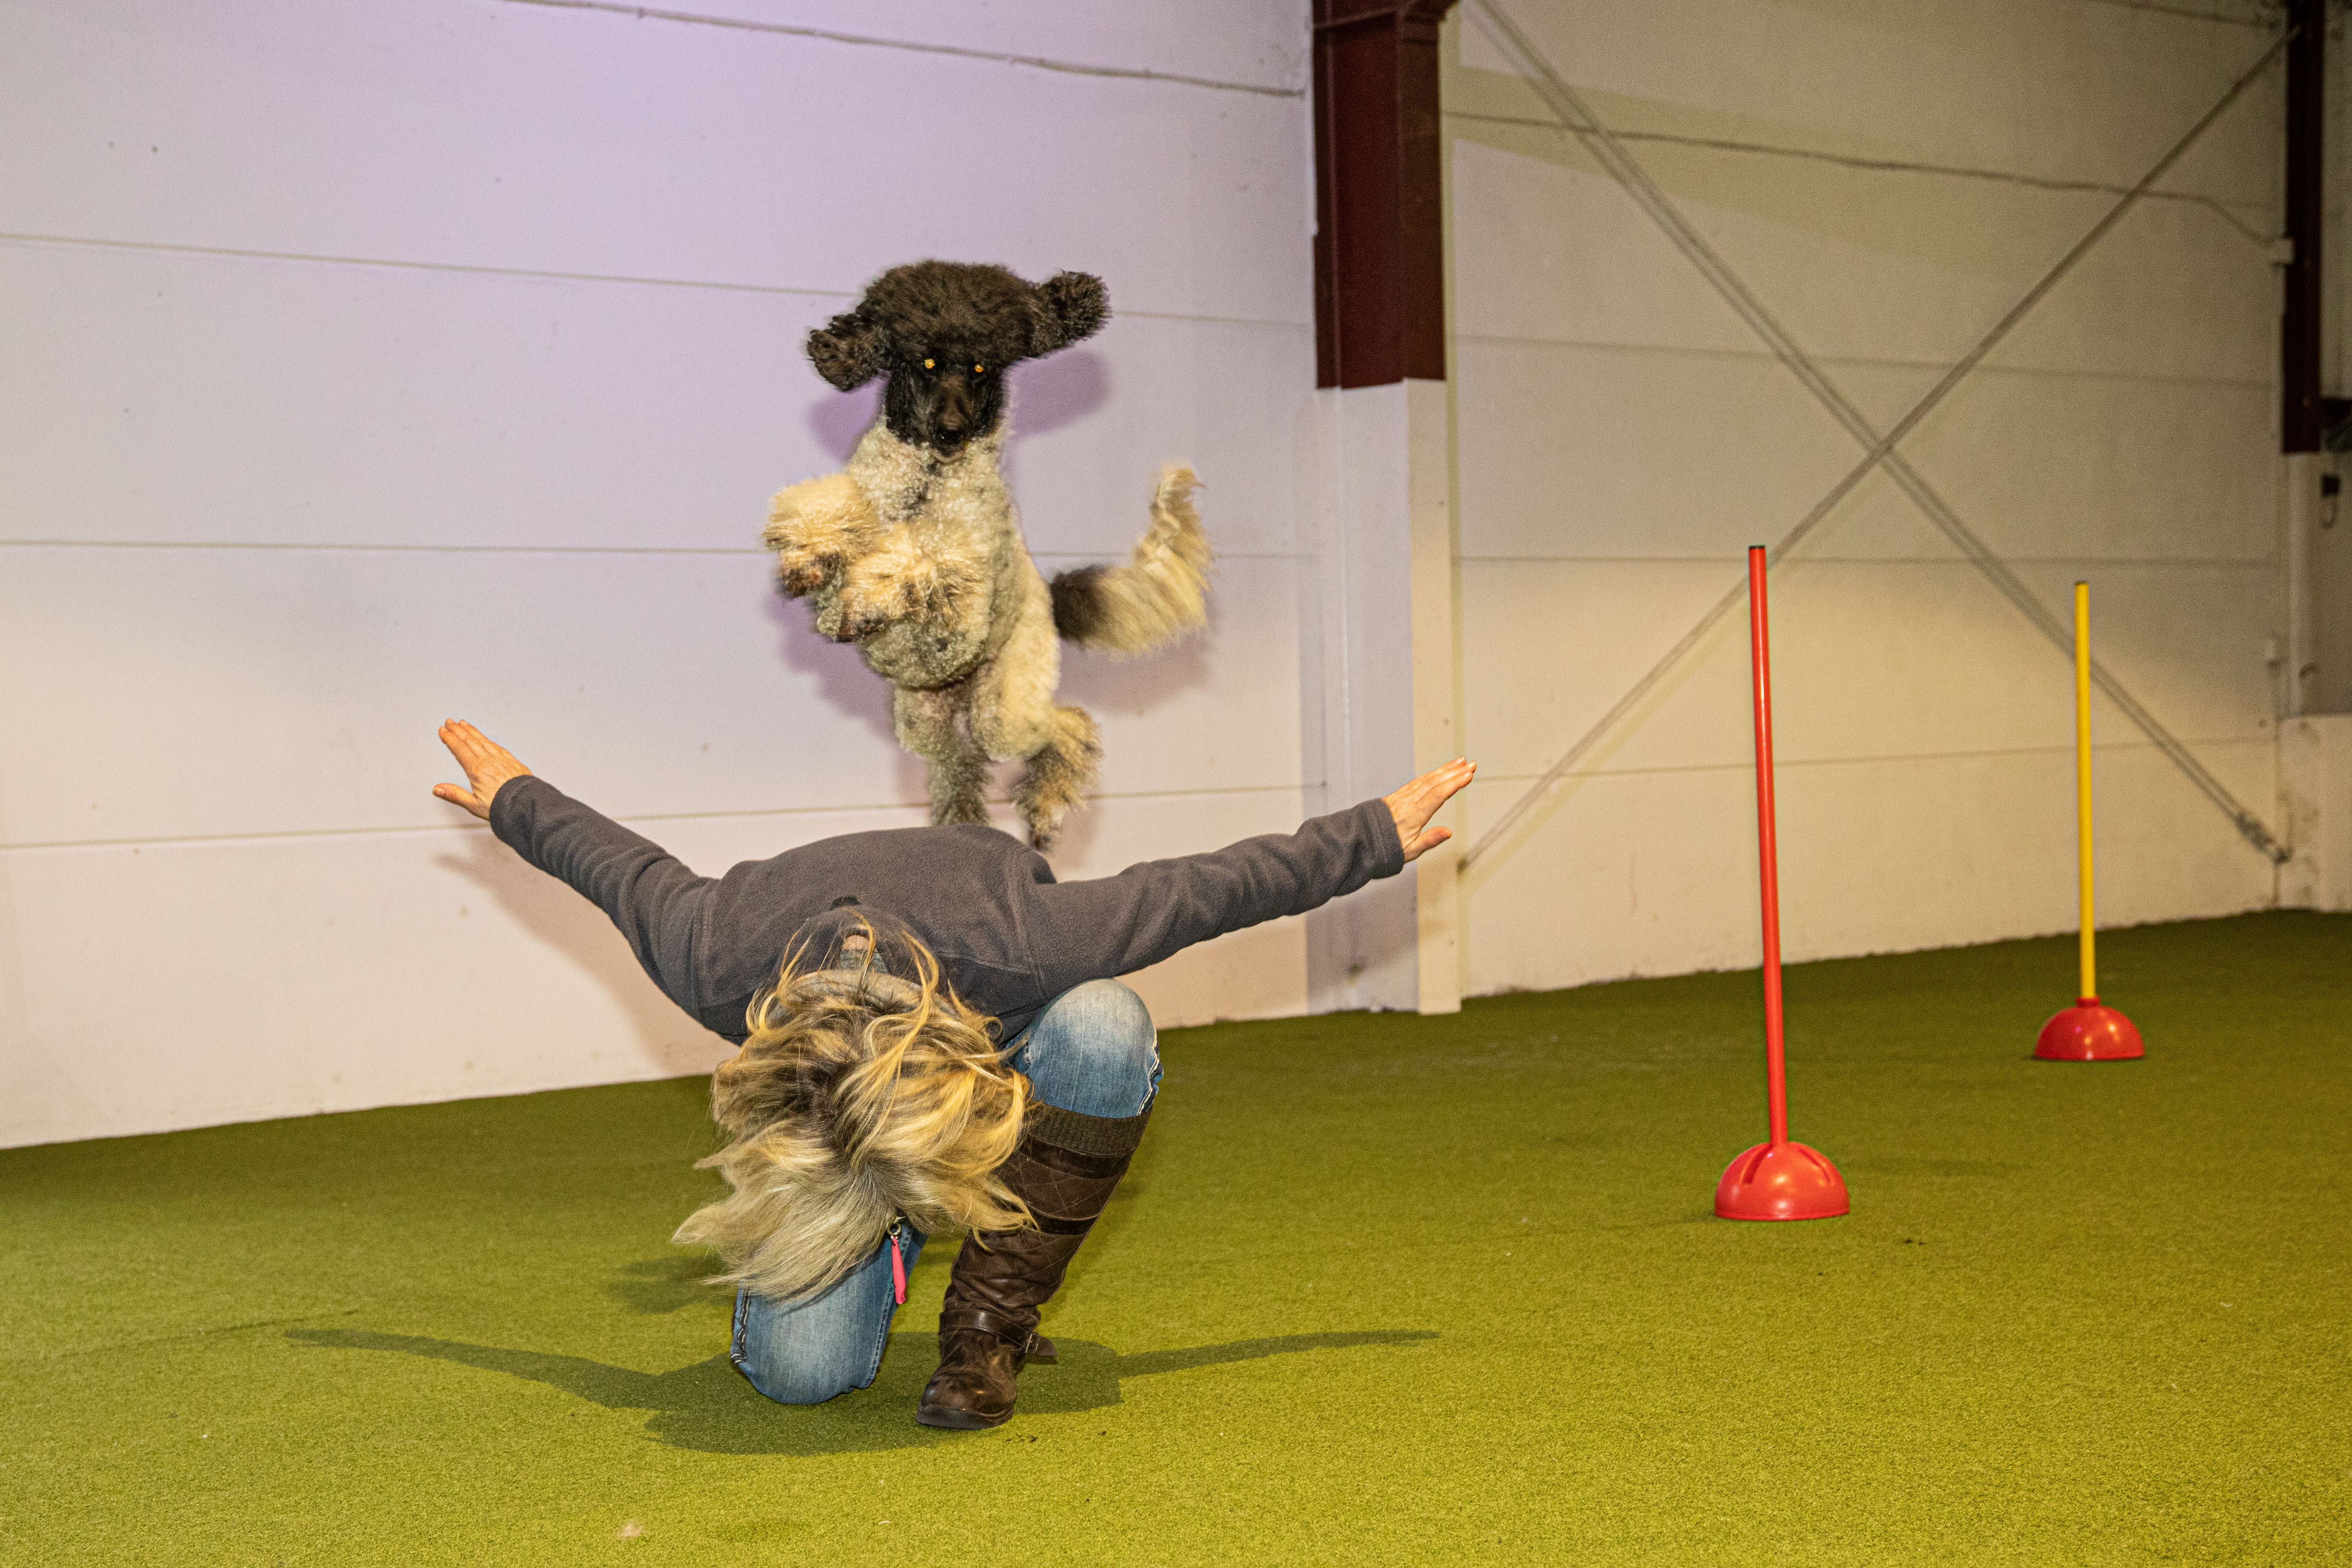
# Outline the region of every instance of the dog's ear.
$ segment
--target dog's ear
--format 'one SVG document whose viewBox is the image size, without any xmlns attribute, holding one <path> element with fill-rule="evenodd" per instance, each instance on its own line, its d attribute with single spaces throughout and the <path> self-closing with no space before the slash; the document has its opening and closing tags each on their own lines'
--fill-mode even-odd
<svg viewBox="0 0 2352 1568">
<path fill-rule="evenodd" d="M 1032 357 L 1049 353 L 1090 336 L 1101 328 L 1108 315 L 1107 289 L 1098 277 L 1074 271 L 1061 271 L 1035 287 L 1032 294 L 1033 321 L 1029 352 Z"/>
<path fill-rule="evenodd" d="M 862 309 L 836 316 L 809 335 L 805 347 L 811 362 L 823 378 L 836 388 L 847 392 L 863 384 L 885 370 L 888 350 L 887 335 L 883 327 Z"/>
</svg>

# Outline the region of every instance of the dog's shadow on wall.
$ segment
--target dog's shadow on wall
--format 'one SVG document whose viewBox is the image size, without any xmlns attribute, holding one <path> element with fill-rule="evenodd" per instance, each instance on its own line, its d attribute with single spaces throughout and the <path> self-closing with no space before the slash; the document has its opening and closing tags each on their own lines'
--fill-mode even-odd
<svg viewBox="0 0 2352 1568">
<path fill-rule="evenodd" d="M 1021 458 L 1024 442 L 1072 426 L 1108 405 L 1113 385 L 1108 362 L 1093 350 L 1078 349 L 1016 365 L 1009 374 L 1012 431 L 1002 467 L 1018 504 Z"/>
<path fill-rule="evenodd" d="M 835 710 L 851 715 L 882 740 L 895 760 L 891 779 L 891 798 L 912 803 L 927 800 L 927 774 L 922 760 L 898 746 L 892 715 L 892 687 L 865 668 L 855 646 L 833 642 L 816 634 L 811 624 L 812 611 L 805 602 L 787 598 L 771 587 L 762 611 L 775 630 L 780 658 L 787 670 L 813 681 L 823 701 Z"/>
<path fill-rule="evenodd" d="M 878 382 L 845 394 L 829 394 L 821 396 L 806 410 L 805 424 L 821 449 L 838 466 L 845 464 L 858 439 L 874 421 L 879 407 L 879 385 Z"/>
<path fill-rule="evenodd" d="M 815 1406 L 781 1406 L 763 1398 L 738 1373 L 724 1352 L 665 1373 L 645 1373 L 568 1354 L 480 1345 L 446 1339 L 357 1330 L 295 1328 L 284 1336 L 299 1344 L 328 1350 L 387 1352 L 449 1363 L 546 1384 L 610 1410 L 650 1413 L 644 1430 L 665 1446 L 710 1454 L 809 1456 L 877 1451 L 990 1439 L 919 1426 L 911 1418 L 918 1396 L 936 1366 L 937 1343 L 929 1332 L 893 1333 L 875 1384 Z M 1439 1338 L 1435 1331 L 1382 1330 L 1311 1332 L 1126 1354 L 1096 1342 L 1057 1336 L 1058 1363 L 1032 1365 L 1020 1378 L 1020 1413 L 1029 1416 L 1084 1412 L 1118 1405 L 1124 1380 L 1307 1352 L 1409 1345 Z M 1016 1427 L 996 1434 L 996 1440 L 1035 1440 Z"/>
</svg>

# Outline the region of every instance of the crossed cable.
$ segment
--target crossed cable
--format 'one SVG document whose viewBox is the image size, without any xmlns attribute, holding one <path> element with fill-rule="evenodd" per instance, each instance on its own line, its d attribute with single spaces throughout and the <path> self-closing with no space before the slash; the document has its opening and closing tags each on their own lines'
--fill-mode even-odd
<svg viewBox="0 0 2352 1568">
<path fill-rule="evenodd" d="M 1531 72 L 1530 82 L 1566 131 L 1576 134 L 1774 354 L 1864 448 L 1864 456 L 1768 553 L 1768 563 L 1779 563 L 1874 468 L 1883 468 L 1959 552 L 2056 647 L 2072 658 L 2073 633 L 1968 526 L 1895 448 L 2245 91 L 2295 37 L 2291 28 L 2274 40 L 2168 152 L 1886 431 L 1882 435 L 1807 355 L 1494 0 L 1475 0 L 1498 41 Z M 1729 589 L 1697 623 L 1459 858 L 1464 871 L 1507 837 L 1516 826 L 1591 749 L 1643 702 L 1727 614 L 1744 602 L 1745 579 Z M 2258 817 L 2095 658 L 2091 665 L 2092 682 L 2226 815 L 2247 841 L 2276 864 L 2291 855 Z"/>
</svg>

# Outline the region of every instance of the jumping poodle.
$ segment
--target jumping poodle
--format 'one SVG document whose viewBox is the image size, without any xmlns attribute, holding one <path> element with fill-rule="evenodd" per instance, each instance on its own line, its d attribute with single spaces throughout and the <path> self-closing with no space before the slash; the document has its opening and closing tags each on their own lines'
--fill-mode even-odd
<svg viewBox="0 0 2352 1568">
<path fill-rule="evenodd" d="M 1089 337 L 1108 318 L 1107 293 L 1099 279 L 1066 270 L 1034 287 L 1002 267 L 926 260 L 884 272 L 855 308 L 811 333 L 806 351 L 821 376 L 844 392 L 885 376 L 880 417 L 863 434 L 844 471 L 789 487 L 774 498 L 763 541 L 774 552 L 782 592 L 811 600 L 819 634 L 857 645 L 866 665 L 894 686 L 894 725 L 899 743 L 927 759 L 933 823 L 986 823 L 983 788 L 990 759 L 1026 761 L 1013 798 L 1035 847 L 1045 850 L 1097 773 L 1100 752 L 1097 725 L 1081 708 L 1055 704 L 1061 638 L 1089 648 L 1139 654 L 1202 623 L 1211 552 L 1191 497 L 1197 482 L 1190 468 L 1171 465 L 1159 474 L 1148 527 L 1124 565 L 1078 567 L 1045 583 L 1031 557 L 998 463 L 1007 431 L 1006 368 Z"/>
</svg>

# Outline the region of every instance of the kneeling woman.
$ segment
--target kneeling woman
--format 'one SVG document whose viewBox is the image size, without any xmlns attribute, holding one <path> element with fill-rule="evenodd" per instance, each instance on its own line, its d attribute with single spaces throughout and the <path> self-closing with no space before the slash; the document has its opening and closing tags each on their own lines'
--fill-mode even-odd
<svg viewBox="0 0 2352 1568">
<path fill-rule="evenodd" d="M 1054 1353 L 1035 1326 L 1140 1141 L 1160 1078 L 1154 1027 L 1139 998 L 1116 979 L 1222 933 L 1309 910 L 1390 874 L 1451 835 L 1429 820 L 1475 771 L 1465 760 L 1437 769 L 1381 799 L 1210 854 L 1140 864 L 1111 878 L 1058 884 L 1043 857 L 992 826 L 968 825 L 859 833 L 824 840 L 708 879 L 546 783 L 469 724 L 450 721 L 439 732 L 469 780 L 433 793 L 488 821 L 502 842 L 602 907 L 662 991 L 699 1023 L 740 1047 L 713 1075 L 713 1114 L 730 1142 L 710 1159 L 734 1190 L 686 1220 L 677 1239 L 717 1249 L 739 1289 L 730 1357 L 758 1390 L 781 1403 L 812 1404 L 873 1382 L 904 1278 L 930 1231 L 965 1229 L 940 1320 L 940 1365 L 922 1395 L 916 1419 L 935 1427 L 992 1427 L 1011 1415 L 1021 1365 Z"/>
</svg>

